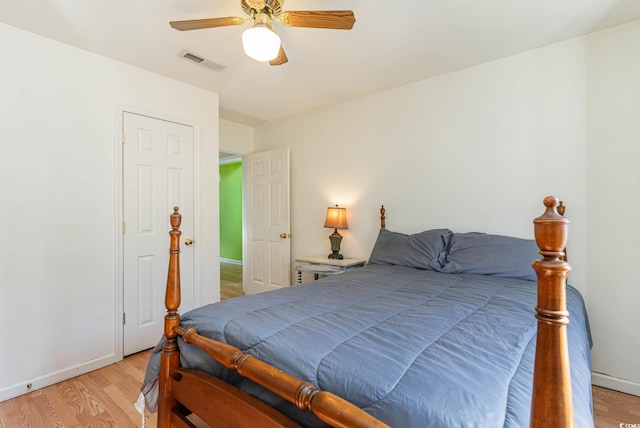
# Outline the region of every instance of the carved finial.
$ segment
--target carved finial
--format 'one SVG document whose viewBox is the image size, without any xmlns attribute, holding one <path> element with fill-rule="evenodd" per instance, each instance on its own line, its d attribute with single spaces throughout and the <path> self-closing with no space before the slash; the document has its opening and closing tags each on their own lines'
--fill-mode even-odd
<svg viewBox="0 0 640 428">
<path fill-rule="evenodd" d="M 540 254 L 546 258 L 555 259 L 562 257 L 564 255 L 564 251 L 568 237 L 568 227 L 569 221 L 558 213 L 557 208 L 559 204 L 559 200 L 554 196 L 549 196 L 544 199 L 545 211 L 542 215 L 534 220 L 534 233 L 537 244 L 540 249 Z"/>
<path fill-rule="evenodd" d="M 386 228 L 385 219 L 386 219 L 385 215 L 386 209 L 385 211 L 384 205 L 382 205 L 380 211 L 380 215 L 381 229 L 385 229 Z"/>
<path fill-rule="evenodd" d="M 565 212 L 565 208 L 567 208 L 563 205 L 563 201 L 559 201 L 559 204 L 557 208 L 558 213 L 562 216 L 564 216 Z"/>
<path fill-rule="evenodd" d="M 170 222 L 173 229 L 176 230 L 180 227 L 181 221 L 181 215 L 179 212 L 179 207 L 175 205 L 173 214 L 170 215 Z"/>
<path fill-rule="evenodd" d="M 556 208 L 559 204 L 559 200 L 557 197 L 553 196 L 548 196 L 544 198 L 543 203 L 545 205 L 546 209 L 545 214 L 546 214 L 551 211 L 556 211 Z"/>
</svg>

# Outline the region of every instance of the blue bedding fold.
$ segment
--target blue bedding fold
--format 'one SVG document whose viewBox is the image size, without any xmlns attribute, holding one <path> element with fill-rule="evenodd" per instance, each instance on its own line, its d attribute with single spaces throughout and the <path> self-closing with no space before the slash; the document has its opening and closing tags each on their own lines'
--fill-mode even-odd
<svg viewBox="0 0 640 428">
<path fill-rule="evenodd" d="M 369 265 L 360 269 L 299 286 L 230 300 L 197 309 L 182 315 L 182 326 L 196 328 L 200 334 L 228 343 L 324 390 L 330 391 L 350 401 L 393 427 L 528 427 L 536 328 L 534 313 L 537 288 L 534 282 L 474 274 L 446 274 L 397 266 Z M 590 341 L 586 313 L 581 296 L 574 288 L 568 286 L 567 297 L 571 321 L 568 327 L 575 423 L 579 427 L 592 427 Z M 180 343 L 183 366 L 197 368 L 236 384 L 293 417 L 306 426 L 324 426 L 312 415 L 303 413 L 262 388 L 222 367 L 194 346 Z M 159 364 L 159 345 L 151 357 L 144 383 L 157 376 Z"/>
</svg>

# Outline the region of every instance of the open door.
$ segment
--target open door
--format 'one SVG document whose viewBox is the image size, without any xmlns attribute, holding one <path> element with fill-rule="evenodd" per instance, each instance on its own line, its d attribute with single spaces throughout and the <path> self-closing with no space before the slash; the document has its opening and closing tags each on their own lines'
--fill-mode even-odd
<svg viewBox="0 0 640 428">
<path fill-rule="evenodd" d="M 290 242 L 289 235 L 290 227 L 289 200 L 290 196 L 289 173 L 289 148 L 280 149 L 246 155 L 244 159 L 243 178 L 243 190 L 245 197 L 245 207 L 244 266 L 243 273 L 245 294 L 253 294 L 290 286 Z"/>
</svg>

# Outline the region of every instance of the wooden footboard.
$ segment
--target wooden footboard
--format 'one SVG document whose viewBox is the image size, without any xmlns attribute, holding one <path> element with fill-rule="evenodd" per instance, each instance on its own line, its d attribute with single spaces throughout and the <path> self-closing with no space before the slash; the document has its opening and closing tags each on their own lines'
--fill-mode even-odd
<svg viewBox="0 0 640 428">
<path fill-rule="evenodd" d="M 334 394 L 316 389 L 313 385 L 296 378 L 232 346 L 200 336 L 195 330 L 181 328 L 178 310 L 180 303 L 179 247 L 181 217 L 176 206 L 171 217 L 171 237 L 170 258 L 165 303 L 167 309 L 164 331 L 166 339 L 161 356 L 158 407 L 158 427 L 196 427 L 186 417 L 191 411 L 210 425 L 217 427 L 298 427 L 297 423 L 259 400 L 218 379 L 200 372 L 179 367 L 178 335 L 187 343 L 196 344 L 221 364 L 273 392 L 301 409 L 311 411 L 321 420 L 334 427 L 383 427 L 387 426 L 359 408 Z M 531 427 L 573 427 L 573 417 L 566 326 L 568 322 L 565 291 L 566 279 L 571 267 L 563 258 L 567 240 L 568 221 L 557 212 L 558 200 L 553 196 L 544 199 L 546 210 L 542 216 L 534 220 L 535 238 L 543 258 L 532 263 L 538 277 L 538 303 L 535 309 L 538 326 L 531 413 Z M 385 227 L 385 210 L 381 208 L 381 228 Z"/>
<path fill-rule="evenodd" d="M 186 417 L 191 411 L 210 425 L 217 427 L 299 427 L 297 423 L 259 400 L 220 380 L 197 371 L 179 368 L 179 351 L 176 338 L 180 335 L 186 343 L 193 343 L 203 349 L 221 364 L 271 391 L 301 409 L 311 411 L 321 420 L 334 427 L 355 428 L 361 427 L 380 428 L 387 426 L 359 408 L 334 394 L 316 389 L 313 385 L 296 378 L 232 346 L 200 336 L 194 329 L 186 330 L 180 326 L 180 318 L 177 310 L 180 304 L 179 246 L 181 217 L 176 206 L 171 217 L 171 240 L 169 269 L 165 299 L 166 311 L 164 332 L 166 339 L 161 356 L 161 363 L 159 379 L 158 427 L 195 427 Z"/>
</svg>

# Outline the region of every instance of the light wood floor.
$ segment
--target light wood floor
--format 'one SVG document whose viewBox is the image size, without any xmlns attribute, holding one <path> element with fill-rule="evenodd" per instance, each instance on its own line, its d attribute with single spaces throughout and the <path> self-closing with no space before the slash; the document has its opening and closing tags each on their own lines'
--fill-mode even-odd
<svg viewBox="0 0 640 428">
<path fill-rule="evenodd" d="M 138 396 L 150 350 L 127 357 L 120 362 L 75 378 L 0 403 L 0 428 L 47 428 L 51 427 L 70 428 L 117 427 L 121 428 L 141 426 L 141 416 L 133 406 Z M 146 414 L 147 427 L 156 427 L 156 414 Z"/>
<path fill-rule="evenodd" d="M 225 300 L 231 298 L 241 296 L 243 295 L 243 286 L 242 265 L 222 262 L 220 264 L 220 292 L 221 300 Z"/>
<path fill-rule="evenodd" d="M 593 388 L 593 400 L 596 428 L 640 427 L 640 397 L 619 392 L 595 386 Z"/>
<path fill-rule="evenodd" d="M 150 351 L 146 351 L 128 357 L 118 363 L 52 386 L 0 403 L 0 428 L 41 428 L 58 427 L 62 428 L 109 427 L 124 428 L 141 426 L 141 416 L 135 409 L 133 404 L 137 398 Z M 595 419 L 597 428 L 618 428 L 622 426 L 640 426 L 640 397 L 629 395 L 593 386 Z M 146 414 L 147 427 L 156 427 L 156 414 Z"/>
</svg>

